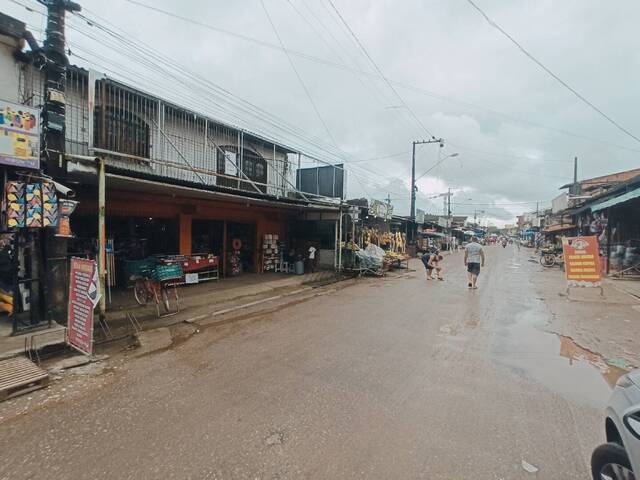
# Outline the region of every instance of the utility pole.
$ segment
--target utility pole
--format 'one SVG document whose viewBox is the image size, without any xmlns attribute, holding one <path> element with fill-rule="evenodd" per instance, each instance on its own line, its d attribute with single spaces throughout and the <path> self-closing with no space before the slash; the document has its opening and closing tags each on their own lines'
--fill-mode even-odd
<svg viewBox="0 0 640 480">
<path fill-rule="evenodd" d="M 42 113 L 42 119 L 43 155 L 46 160 L 45 169 L 48 174 L 57 175 L 64 173 L 65 135 L 65 118 L 66 108 L 65 93 L 68 59 L 65 53 L 65 13 L 80 11 L 81 7 L 77 3 L 67 0 L 38 0 L 38 2 L 47 7 L 47 17 L 46 36 L 43 49 L 46 57 L 45 71 L 44 102 Z"/>
<path fill-rule="evenodd" d="M 447 244 L 449 247 L 450 250 L 451 248 L 451 235 L 452 229 L 451 200 L 452 192 L 451 194 L 451 189 L 449 186 L 447 196 Z"/>
<path fill-rule="evenodd" d="M 415 157 L 416 145 L 438 143 L 441 149 L 444 145 L 444 141 L 442 138 L 436 139 L 434 136 L 431 140 L 413 141 L 412 144 L 412 168 L 411 191 L 411 199 L 410 216 L 412 221 L 415 222 L 416 194 L 416 185 L 415 162 Z"/>
<path fill-rule="evenodd" d="M 43 51 L 45 60 L 42 66 L 44 73 L 44 98 L 42 112 L 41 154 L 43 170 L 53 178 L 66 174 L 65 149 L 65 123 L 66 105 L 65 92 L 68 63 L 68 59 L 65 53 L 65 16 L 67 12 L 76 12 L 81 10 L 80 5 L 69 0 L 37 0 L 47 8 L 47 21 Z M 45 265 L 43 264 L 40 278 L 44 278 L 45 282 L 40 284 L 44 294 L 45 308 L 41 310 L 49 320 L 52 318 L 65 324 L 66 314 L 66 287 L 68 283 L 66 268 L 62 268 L 61 261 L 66 263 L 67 249 L 67 239 L 56 237 L 53 231 L 47 229 L 42 235 Z"/>
</svg>

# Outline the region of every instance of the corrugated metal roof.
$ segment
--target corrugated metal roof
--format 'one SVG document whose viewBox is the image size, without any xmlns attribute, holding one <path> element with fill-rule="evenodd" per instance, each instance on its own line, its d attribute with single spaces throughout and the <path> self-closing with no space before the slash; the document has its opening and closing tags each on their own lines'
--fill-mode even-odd
<svg viewBox="0 0 640 480">
<path fill-rule="evenodd" d="M 611 198 L 602 202 L 595 204 L 591 206 L 591 211 L 594 212 L 602 210 L 640 197 L 640 186 L 635 188 L 635 189 L 617 197 Z"/>
</svg>

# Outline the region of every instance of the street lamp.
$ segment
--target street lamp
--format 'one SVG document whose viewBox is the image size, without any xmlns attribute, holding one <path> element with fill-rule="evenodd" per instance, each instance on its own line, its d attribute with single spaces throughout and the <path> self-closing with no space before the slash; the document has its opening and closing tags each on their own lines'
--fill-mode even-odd
<svg viewBox="0 0 640 480">
<path fill-rule="evenodd" d="M 416 188 L 415 181 L 416 183 L 415 170 L 415 155 L 416 145 L 429 144 L 435 143 L 439 144 L 440 148 L 444 148 L 444 140 L 441 138 L 438 139 L 433 136 L 431 140 L 413 141 L 412 144 L 412 166 L 411 189 L 411 202 L 410 211 L 411 221 L 415 222 L 415 214 L 416 192 Z"/>
<path fill-rule="evenodd" d="M 446 156 L 440 160 L 426 171 L 414 180 L 416 181 L 420 179 L 426 175 L 428 173 L 447 159 L 450 158 L 456 157 L 460 154 L 456 153 L 452 153 L 452 154 Z"/>
</svg>

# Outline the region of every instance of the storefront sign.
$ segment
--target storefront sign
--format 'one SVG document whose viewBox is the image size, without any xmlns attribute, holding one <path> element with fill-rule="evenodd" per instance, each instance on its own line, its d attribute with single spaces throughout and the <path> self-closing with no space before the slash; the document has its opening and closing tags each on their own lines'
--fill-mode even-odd
<svg viewBox="0 0 640 480">
<path fill-rule="evenodd" d="M 67 327 L 67 341 L 69 345 L 83 353 L 91 356 L 93 343 L 93 311 L 99 300 L 100 296 L 98 285 L 97 265 L 95 261 L 78 258 L 71 258 L 69 286 L 68 320 Z"/>
<path fill-rule="evenodd" d="M 40 140 L 39 113 L 37 109 L 0 100 L 0 164 L 11 165 L 26 168 L 38 169 L 40 165 L 39 159 L 40 151 Z"/>
<path fill-rule="evenodd" d="M 563 239 L 563 251 L 565 263 L 565 272 L 567 280 L 569 286 L 601 287 L 601 274 L 599 254 L 598 241 L 596 236 L 586 236 L 584 237 L 567 237 Z"/>
<path fill-rule="evenodd" d="M 389 219 L 393 213 L 393 205 L 386 203 L 384 203 L 378 200 L 372 200 L 369 209 L 369 215 L 380 218 Z"/>
</svg>

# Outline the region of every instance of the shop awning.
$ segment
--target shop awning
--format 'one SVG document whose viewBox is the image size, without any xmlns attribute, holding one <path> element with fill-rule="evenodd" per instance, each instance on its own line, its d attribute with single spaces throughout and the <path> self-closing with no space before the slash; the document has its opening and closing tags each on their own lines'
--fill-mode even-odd
<svg viewBox="0 0 640 480">
<path fill-rule="evenodd" d="M 168 195 L 199 199 L 225 201 L 230 202 L 241 203 L 247 205 L 257 205 L 270 206 L 295 210 L 299 210 L 321 212 L 338 212 L 340 206 L 322 203 L 296 201 L 292 202 L 247 197 L 223 192 L 219 192 L 141 179 L 109 173 L 106 173 L 106 184 L 108 189 L 112 189 L 141 192 L 153 194 Z"/>
<path fill-rule="evenodd" d="M 626 193 L 620 196 L 609 199 L 591 206 L 591 211 L 596 212 L 631 200 L 640 197 L 640 186 L 633 190 Z"/>
<path fill-rule="evenodd" d="M 545 233 L 549 233 L 568 230 L 575 228 L 576 228 L 576 226 L 572 224 L 558 224 L 556 225 L 551 225 L 543 229 L 544 234 Z"/>
<path fill-rule="evenodd" d="M 424 231 L 422 232 L 424 236 L 437 237 L 445 237 L 446 235 L 442 233 L 438 232 L 424 232 Z"/>
</svg>

